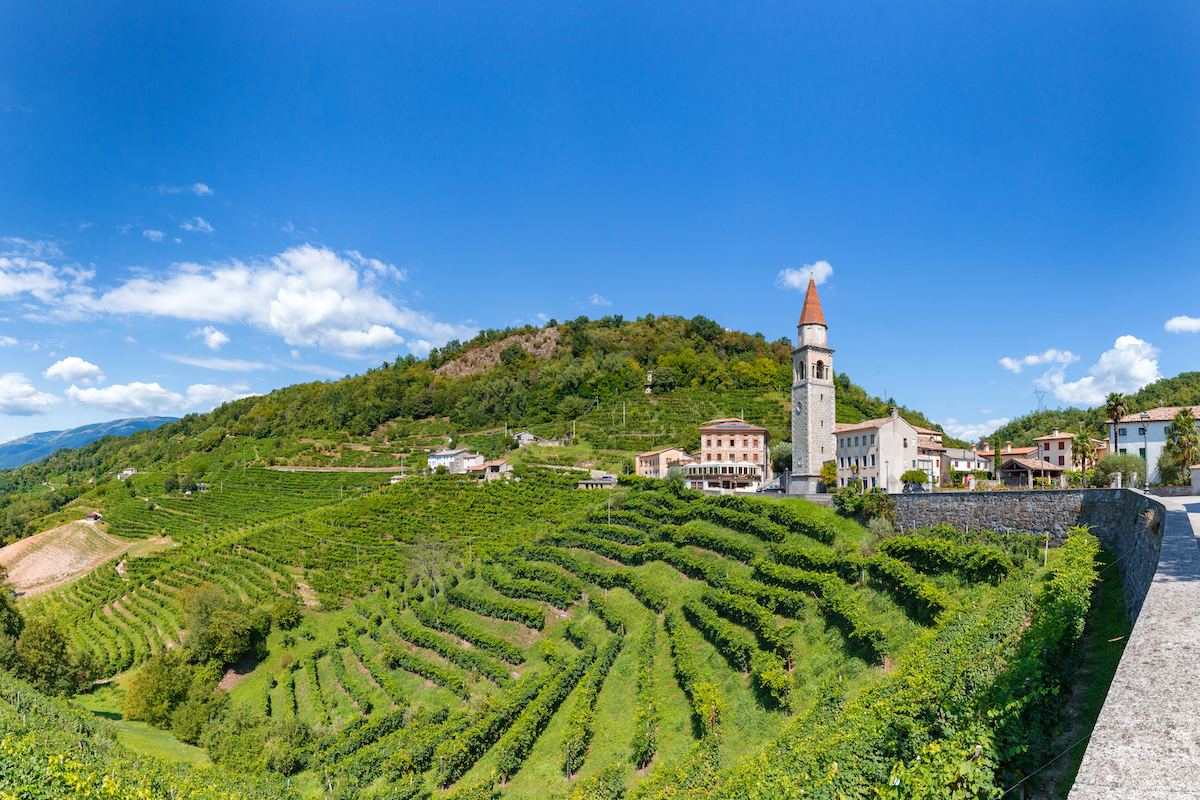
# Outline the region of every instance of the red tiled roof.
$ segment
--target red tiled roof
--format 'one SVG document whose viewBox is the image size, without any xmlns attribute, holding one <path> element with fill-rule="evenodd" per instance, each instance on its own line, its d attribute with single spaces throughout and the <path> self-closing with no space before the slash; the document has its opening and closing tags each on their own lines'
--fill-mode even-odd
<svg viewBox="0 0 1200 800">
<path fill-rule="evenodd" d="M 815 280 L 810 275 L 810 280 L 804 302 L 800 319 L 798 324 L 801 326 L 809 324 L 818 324 L 825 326 L 826 324 L 816 288 Z"/>
<path fill-rule="evenodd" d="M 1015 463 L 1023 468 L 1035 471 L 1062 472 L 1066 468 L 1043 461 L 1039 461 L 1035 459 L 1030 459 L 1009 457 L 1003 460 L 1001 466 L 1002 471 L 1007 464 Z"/>
<path fill-rule="evenodd" d="M 735 431 L 739 433 L 768 433 L 767 429 L 747 422 L 738 418 L 721 418 L 707 421 L 698 427 L 701 433 L 707 430 L 722 431 Z"/>
<path fill-rule="evenodd" d="M 1169 407 L 1161 407 L 1145 410 L 1149 414 L 1148 421 L 1155 422 L 1170 422 L 1182 408 L 1189 408 L 1194 419 L 1200 419 L 1200 406 L 1171 406 Z M 1119 422 L 1128 424 L 1143 422 L 1142 411 L 1121 417 Z M 1112 423 L 1111 419 L 1105 422 Z"/>
<path fill-rule="evenodd" d="M 879 419 L 866 420 L 856 423 L 835 423 L 835 434 L 847 432 L 851 432 L 864 429 L 875 429 L 880 427 L 892 419 L 892 417 L 887 417 Z"/>
</svg>

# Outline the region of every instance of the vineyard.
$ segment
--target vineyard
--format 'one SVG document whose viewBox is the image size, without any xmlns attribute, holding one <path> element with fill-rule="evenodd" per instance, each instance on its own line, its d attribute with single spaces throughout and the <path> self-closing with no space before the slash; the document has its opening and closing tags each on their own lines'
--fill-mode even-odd
<svg viewBox="0 0 1200 800">
<path fill-rule="evenodd" d="M 624 484 L 612 497 L 573 489 L 574 481 L 549 470 L 523 469 L 520 480 L 484 484 L 434 477 L 382 487 L 356 484 L 354 474 L 282 472 L 250 468 L 210 474 L 205 489 L 187 497 L 120 500 L 105 510 L 109 534 L 129 538 L 169 535 L 176 547 L 101 567 L 64 589 L 30 600 L 27 612 L 52 616 L 114 676 L 187 641 L 179 590 L 211 583 L 248 606 L 268 608 L 280 598 L 297 598 L 306 607 L 299 628 L 271 631 L 248 676 L 231 686 L 230 702 L 245 727 L 301 722 L 315 734 L 298 745 L 274 744 L 247 768 L 307 797 L 574 797 L 783 796 L 862 796 L 920 784 L 925 769 L 966 760 L 965 752 L 981 745 L 979 768 L 956 778 L 977 793 L 1027 771 L 1054 736 L 1057 687 L 1069 678 L 1069 653 L 1083 621 L 1096 550 L 1093 538 L 1079 532 L 1043 566 L 1037 537 L 962 537 L 946 529 L 874 541 L 863 527 L 808 502 L 672 494 L 653 482 Z M 0 754 L 53 751 L 53 742 L 86 724 L 59 708 L 44 735 L 24 728 L 3 738 Z M 173 796 L 209 797 L 188 775 Z M 260 797 L 264 778 L 238 794 Z M 14 710 L 13 690 L 4 684 L 0 696 Z"/>
</svg>

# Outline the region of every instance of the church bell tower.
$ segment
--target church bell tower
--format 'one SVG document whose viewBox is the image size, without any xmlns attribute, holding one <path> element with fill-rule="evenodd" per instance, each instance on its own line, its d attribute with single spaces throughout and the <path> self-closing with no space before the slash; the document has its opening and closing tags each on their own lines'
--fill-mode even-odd
<svg viewBox="0 0 1200 800">
<path fill-rule="evenodd" d="M 835 394 L 832 366 L 833 350 L 828 347 L 827 329 L 814 280 L 811 276 L 799 321 L 797 347 L 793 352 L 792 421 L 792 470 L 788 494 L 813 494 L 817 492 L 821 468 L 824 462 L 836 460 L 835 413 Z"/>
</svg>

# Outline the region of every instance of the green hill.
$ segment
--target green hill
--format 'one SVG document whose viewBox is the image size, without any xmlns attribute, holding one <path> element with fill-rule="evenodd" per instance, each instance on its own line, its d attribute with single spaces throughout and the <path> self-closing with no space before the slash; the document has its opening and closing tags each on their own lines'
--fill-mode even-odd
<svg viewBox="0 0 1200 800">
<path fill-rule="evenodd" d="M 866 795 L 966 761 L 977 742 L 991 743 L 964 796 L 1011 784 L 1047 758 L 1066 662 L 1086 606 L 1070 605 L 1091 582 L 1093 539 L 1080 535 L 1042 567 L 1034 537 L 959 537 L 948 529 L 880 541 L 857 523 L 805 501 L 708 498 L 627 477 L 611 492 L 577 491 L 569 466 L 623 467 L 632 453 L 668 442 L 695 447 L 697 424 L 711 417 L 741 415 L 787 439 L 790 345 L 723 329 L 706 319 L 577 320 L 549 330 L 486 331 L 479 339 L 335 381 L 296 385 L 124 437 L 107 437 L 0 474 L 3 534 L 8 542 L 100 509 L 99 534 L 118 542 L 146 543 L 52 591 L 19 598 L 22 620 L 50 624 L 66 636 L 50 678 L 28 667 L 0 629 L 0 658 L 52 691 L 64 666 L 114 680 L 94 689 L 84 704 L 118 721 L 115 731 L 47 700 L 32 725 L 10 697 L 39 695 L 0 682 L 0 718 L 13 734 L 0 749 L 0 795 L 21 775 L 45 797 L 94 790 L 97 796 L 161 796 L 165 780 L 177 796 L 428 797 L 732 797 L 793 792 Z M 449 476 L 388 480 L 423 466 L 426 452 L 453 440 L 489 453 L 506 452 L 505 424 L 549 435 L 576 434 L 570 447 L 515 450 L 513 480 L 481 484 Z M 890 406 L 837 375 L 837 416 L 842 422 L 886 415 Z M 204 754 L 217 765 L 211 783 L 155 757 L 196 759 Z M 46 760 L 77 735 L 80 764 Z M 32 775 L 6 768 L 5 758 L 51 764 Z M 919 412 L 902 411 L 913 423 L 934 428 Z M 123 482 L 114 475 L 129 466 L 139 472 Z"/>
</svg>

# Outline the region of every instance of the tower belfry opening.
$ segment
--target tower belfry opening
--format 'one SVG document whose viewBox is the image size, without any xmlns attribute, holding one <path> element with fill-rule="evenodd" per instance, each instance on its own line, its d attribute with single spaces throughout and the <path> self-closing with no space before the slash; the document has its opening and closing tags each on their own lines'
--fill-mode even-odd
<svg viewBox="0 0 1200 800">
<path fill-rule="evenodd" d="M 797 347 L 793 350 L 792 423 L 792 471 L 788 494 L 810 494 L 819 491 L 821 466 L 836 454 L 834 430 L 835 408 L 832 362 L 833 350 L 828 347 L 828 330 L 814 280 L 811 276 L 798 325 Z"/>
</svg>

